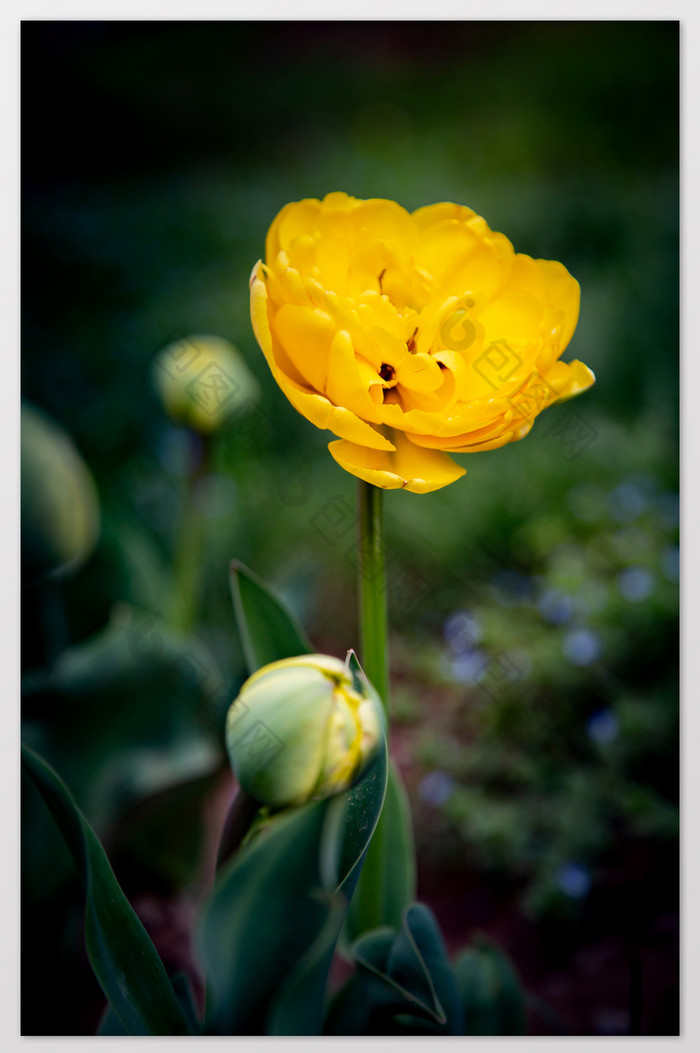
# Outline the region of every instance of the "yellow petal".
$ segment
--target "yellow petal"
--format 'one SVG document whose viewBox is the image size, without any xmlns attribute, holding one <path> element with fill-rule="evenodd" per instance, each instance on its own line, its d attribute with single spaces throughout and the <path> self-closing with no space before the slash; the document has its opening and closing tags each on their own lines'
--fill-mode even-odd
<svg viewBox="0 0 700 1053">
<path fill-rule="evenodd" d="M 372 449 L 384 451 L 394 450 L 394 445 L 377 430 L 346 408 L 332 405 L 326 397 L 320 394 L 306 391 L 278 370 L 274 376 L 281 389 L 295 408 L 312 423 L 321 430 L 329 430 L 343 439 L 356 443 L 360 443 Z"/>
<path fill-rule="evenodd" d="M 329 450 L 334 458 L 344 469 L 362 479 L 384 489 L 404 488 L 415 493 L 427 493 L 452 483 L 465 474 L 466 470 L 452 460 L 448 455 L 436 450 L 430 450 L 416 446 L 403 433 L 394 433 L 396 450 L 393 454 L 369 449 L 343 440 L 329 444 Z"/>
<path fill-rule="evenodd" d="M 452 256 L 450 266 L 444 269 L 436 294 L 464 296 L 468 292 L 472 293 L 478 301 L 495 295 L 503 286 L 508 277 L 515 255 L 512 245 L 505 236 L 489 232 L 488 237 L 481 239 L 472 250 L 458 257 Z M 474 223 L 469 223 L 468 227 L 473 235 L 475 229 Z"/>
<path fill-rule="evenodd" d="M 362 234 L 362 240 L 381 241 L 406 252 L 412 251 L 418 237 L 415 225 L 409 213 L 395 202 L 385 199 L 370 199 L 358 203 L 352 214 L 353 222 Z"/>
<path fill-rule="evenodd" d="M 414 354 L 406 353 L 396 367 L 396 375 L 397 383 L 410 391 L 421 393 L 426 393 L 434 391 L 441 386 L 443 380 L 441 371 L 437 361 L 432 356 L 425 354 Z"/>
<path fill-rule="evenodd" d="M 295 239 L 312 231 L 321 210 L 321 203 L 316 199 L 306 199 L 299 202 L 293 202 L 285 206 L 278 214 L 271 225 L 266 238 L 266 260 L 270 264 L 276 259 L 280 250 L 286 250 Z"/>
<path fill-rule="evenodd" d="M 355 198 L 342 191 L 328 192 L 324 198 L 322 204 L 326 209 L 329 208 L 341 210 L 348 210 L 353 208 L 357 202 Z"/>
<path fill-rule="evenodd" d="M 499 296 L 493 298 L 480 313 L 479 320 L 484 327 L 486 342 L 504 340 L 516 347 L 521 347 L 523 342 L 539 338 L 542 334 L 541 326 L 544 310 L 543 302 L 527 291 L 517 289 L 510 278 Z"/>
<path fill-rule="evenodd" d="M 269 366 L 274 375 L 276 369 L 272 349 L 272 341 L 268 313 L 268 296 L 262 261 L 258 261 L 253 269 L 250 280 L 251 304 L 251 318 L 255 337 L 265 356 Z"/>
<path fill-rule="evenodd" d="M 524 254 L 516 254 L 514 262 L 508 277 L 508 289 L 529 293 L 539 301 L 544 308 L 542 319 L 544 335 L 556 337 L 557 356 L 561 354 L 569 343 L 578 319 L 580 303 L 580 286 L 560 262 L 538 259 L 534 259 Z"/>
<path fill-rule="evenodd" d="M 510 442 L 515 441 L 525 436 L 532 426 L 532 420 L 527 421 L 511 414 L 508 420 L 502 419 L 492 426 L 475 430 L 471 432 L 447 438 L 443 438 L 427 436 L 411 435 L 411 439 L 418 445 L 430 449 L 438 449 L 451 453 L 464 453 L 484 451 L 498 448 Z"/>
<path fill-rule="evenodd" d="M 446 220 L 456 220 L 463 222 L 476 216 L 475 212 L 466 206 L 444 202 L 419 208 L 412 213 L 412 217 L 420 230 L 425 230 Z"/>
<path fill-rule="evenodd" d="M 557 391 L 559 397 L 554 401 L 565 401 L 587 390 L 595 381 L 595 375 L 591 369 L 579 360 L 574 360 L 570 363 L 557 362 L 547 375 L 547 379 Z"/>
<path fill-rule="evenodd" d="M 267 294 L 264 282 L 260 276 L 262 272 L 261 264 L 256 264 L 251 280 L 251 315 L 255 334 L 268 363 L 274 378 L 294 407 L 320 429 L 328 429 L 341 438 L 361 443 L 374 449 L 389 451 L 394 449 L 394 445 L 380 433 L 345 407 L 335 406 L 324 396 L 310 391 L 283 372 L 278 365 L 275 355 L 273 336 L 270 327 L 267 311 Z"/>
<path fill-rule="evenodd" d="M 535 261 L 543 273 L 549 303 L 562 313 L 561 330 L 559 337 L 559 354 L 564 351 L 570 341 L 578 321 L 580 306 L 580 285 L 560 262 L 555 261 L 539 260 Z"/>
<path fill-rule="evenodd" d="M 431 226 L 424 230 L 416 252 L 416 262 L 435 278 L 441 280 L 447 272 L 451 271 L 469 256 L 480 244 L 478 236 L 466 224 L 453 220 L 446 220 L 435 226 Z M 455 296 L 466 290 L 454 289 Z"/>
<path fill-rule="evenodd" d="M 377 406 L 381 401 L 382 381 L 369 364 L 357 357 L 349 333 L 343 330 L 335 334 L 331 346 L 328 363 L 328 377 L 326 387 L 326 393 L 330 401 L 337 405 L 343 404 L 364 419 L 379 424 L 381 420 Z M 373 396 L 373 388 L 377 393 Z"/>
<path fill-rule="evenodd" d="M 318 392 L 323 392 L 326 384 L 330 348 L 336 331 L 333 321 L 330 316 L 315 308 L 286 304 L 277 311 L 272 324 L 272 328 L 287 356 L 306 383 Z"/>
</svg>

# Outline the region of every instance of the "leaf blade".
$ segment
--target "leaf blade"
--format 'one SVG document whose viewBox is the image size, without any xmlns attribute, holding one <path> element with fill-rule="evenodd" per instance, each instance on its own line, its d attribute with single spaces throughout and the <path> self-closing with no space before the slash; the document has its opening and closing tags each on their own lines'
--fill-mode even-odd
<svg viewBox="0 0 700 1053">
<path fill-rule="evenodd" d="M 349 939 L 357 939 L 364 933 L 382 926 L 388 926 L 400 931 L 404 912 L 415 899 L 416 886 L 414 849 L 408 801 L 400 776 L 394 764 L 391 760 L 388 766 L 386 792 L 383 809 L 367 852 L 365 861 L 349 911 L 347 927 Z"/>
<path fill-rule="evenodd" d="M 290 611 L 274 595 L 261 579 L 237 559 L 230 563 L 230 576 L 233 605 L 247 669 L 249 675 L 266 664 L 285 658 L 311 653 L 313 649 L 301 625 Z"/>
<path fill-rule="evenodd" d="M 22 745 L 22 763 L 53 815 L 67 843 L 83 881 L 86 896 L 85 939 L 91 965 L 106 997 L 126 1032 L 132 1035 L 187 1035 L 189 1029 L 163 965 L 151 940 L 120 887 L 102 846 L 89 824 L 75 804 L 67 788 L 56 772 L 34 751 Z"/>
</svg>

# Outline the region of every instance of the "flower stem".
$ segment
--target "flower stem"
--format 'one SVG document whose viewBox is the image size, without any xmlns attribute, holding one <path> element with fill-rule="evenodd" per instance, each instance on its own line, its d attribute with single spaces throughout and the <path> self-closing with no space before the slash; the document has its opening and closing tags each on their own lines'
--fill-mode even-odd
<svg viewBox="0 0 700 1053">
<path fill-rule="evenodd" d="M 184 632 L 190 632 L 196 619 L 197 607 L 197 592 L 203 543 L 203 528 L 202 517 L 197 510 L 195 502 L 197 485 L 209 469 L 211 446 L 208 436 L 200 437 L 190 432 L 189 464 L 182 497 L 175 547 L 173 575 L 173 595 L 171 615 L 172 625 Z"/>
<path fill-rule="evenodd" d="M 365 673 L 381 698 L 385 713 L 387 737 L 389 733 L 390 701 L 389 697 L 387 607 L 385 566 L 383 546 L 382 490 L 360 479 L 358 494 L 359 538 L 358 543 L 360 639 L 360 658 Z M 385 919 L 387 868 L 386 858 L 387 842 L 387 817 L 383 809 L 369 846 L 352 903 L 353 920 L 351 927 L 353 938 L 382 924 Z"/>
<path fill-rule="evenodd" d="M 387 599 L 383 540 L 382 489 L 360 479 L 358 495 L 359 533 L 359 591 L 361 660 L 366 675 L 381 697 L 387 718 L 387 728 L 390 711 L 387 626 Z"/>
</svg>

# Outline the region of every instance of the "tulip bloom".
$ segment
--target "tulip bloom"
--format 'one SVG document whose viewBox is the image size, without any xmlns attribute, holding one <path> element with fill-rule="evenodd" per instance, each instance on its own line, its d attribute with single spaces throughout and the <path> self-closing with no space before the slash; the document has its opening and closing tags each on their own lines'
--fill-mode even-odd
<svg viewBox="0 0 700 1053">
<path fill-rule="evenodd" d="M 541 409 L 585 391 L 596 378 L 579 360 L 566 364 L 559 360 L 573 333 L 579 314 L 579 285 L 562 264 L 515 253 L 510 242 L 467 207 L 443 202 L 410 212 L 388 199 L 359 200 L 342 193 L 331 193 L 322 200 L 310 199 L 286 205 L 271 224 L 266 243 L 266 261 L 255 264 L 251 279 L 251 311 L 254 330 L 274 377 L 294 407 L 319 428 L 331 430 L 339 439 L 328 446 L 337 463 L 353 474 L 382 488 L 429 492 L 454 481 L 466 472 L 448 454 L 492 449 L 525 437 Z"/>
</svg>

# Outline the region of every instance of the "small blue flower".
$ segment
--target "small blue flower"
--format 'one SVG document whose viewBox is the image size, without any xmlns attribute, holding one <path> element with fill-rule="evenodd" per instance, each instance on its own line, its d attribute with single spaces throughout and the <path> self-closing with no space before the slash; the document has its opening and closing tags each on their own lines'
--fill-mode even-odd
<svg viewBox="0 0 700 1053">
<path fill-rule="evenodd" d="M 652 591 L 654 586 L 654 580 L 652 574 L 643 567 L 630 567 L 621 572 L 618 578 L 618 587 L 623 598 L 631 602 L 640 602 L 646 599 Z"/>
<path fill-rule="evenodd" d="M 589 736 L 592 740 L 601 745 L 610 743 L 617 737 L 619 730 L 619 723 L 616 714 L 610 709 L 605 709 L 597 711 L 590 715 L 586 723 L 586 729 Z"/>
<path fill-rule="evenodd" d="M 488 655 L 483 651 L 477 648 L 469 652 L 466 652 L 451 662 L 451 669 L 454 679 L 462 683 L 475 683 L 478 675 L 488 661 Z"/>
<path fill-rule="evenodd" d="M 574 613 L 575 607 L 573 598 L 555 589 L 548 589 L 543 593 L 538 602 L 538 609 L 543 619 L 551 624 L 562 625 L 570 621 Z"/>
<path fill-rule="evenodd" d="M 557 884 L 561 891 L 571 898 L 578 899 L 585 897 L 591 888 L 591 877 L 587 868 L 575 862 L 567 862 L 561 866 L 557 872 L 556 879 Z"/>
<path fill-rule="evenodd" d="M 638 518 L 648 507 L 648 497 L 643 488 L 636 482 L 624 481 L 608 495 L 607 505 L 608 511 L 612 518 L 619 522 L 630 522 Z"/>
<path fill-rule="evenodd" d="M 478 620 L 472 612 L 463 610 L 454 612 L 445 622 L 443 634 L 449 653 L 453 656 L 460 656 L 472 652 L 480 641 L 482 636 L 482 631 Z"/>
<path fill-rule="evenodd" d="M 451 795 L 454 789 L 454 781 L 447 773 L 440 771 L 432 771 L 421 780 L 418 791 L 421 800 L 432 807 L 438 807 L 445 803 Z"/>
<path fill-rule="evenodd" d="M 586 666 L 591 664 L 599 658 L 602 651 L 602 645 L 599 635 L 589 628 L 581 628 L 569 631 L 563 640 L 563 648 L 566 658 L 573 664 L 579 666 Z"/>
</svg>

